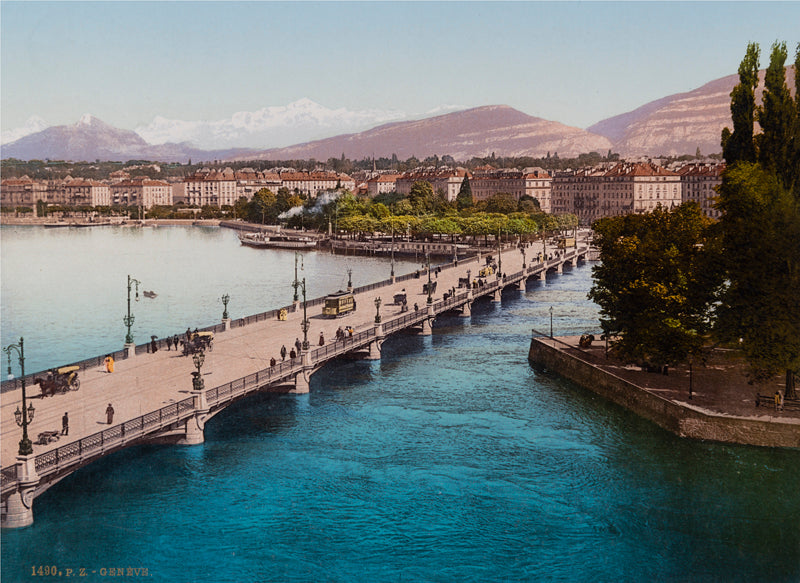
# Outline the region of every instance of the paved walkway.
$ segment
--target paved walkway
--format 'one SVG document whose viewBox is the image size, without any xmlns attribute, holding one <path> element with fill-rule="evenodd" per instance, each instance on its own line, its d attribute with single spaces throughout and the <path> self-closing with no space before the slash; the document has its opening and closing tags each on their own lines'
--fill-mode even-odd
<svg viewBox="0 0 800 583">
<path fill-rule="evenodd" d="M 115 410 L 113 425 L 118 424 L 188 397 L 192 387 L 191 372 L 195 370 L 191 357 L 180 356 L 179 352 L 160 349 L 154 354 L 143 354 L 115 362 L 115 373 L 107 373 L 100 367 L 80 373 L 81 385 L 79 390 L 44 398 L 39 396 L 39 386 L 28 388 L 27 393 L 36 410 L 34 419 L 29 428 L 29 437 L 34 443 L 34 453 L 38 455 L 106 428 L 106 408 L 110 402 Z M 284 344 L 289 352 L 298 336 L 302 341 L 302 303 L 297 311 L 289 313 L 286 321 L 272 319 L 236 328 L 216 334 L 213 350 L 207 353 L 202 371 L 206 389 L 212 388 L 269 367 L 271 357 L 280 362 L 280 348 Z M 357 331 L 374 327 L 375 310 L 374 298 L 382 297 L 381 314 L 383 318 L 399 314 L 401 308 L 392 304 L 393 295 L 405 289 L 408 295 L 409 310 L 417 302 L 422 310 L 428 297 L 421 290 L 428 277 L 423 274 L 420 278 L 398 283 L 356 295 L 357 311 L 343 318 L 327 319 L 322 317 L 320 305 L 308 309 L 310 324 L 308 339 L 312 347 L 318 346 L 320 331 L 328 342 L 334 341 L 337 327 L 351 326 Z M 21 400 L 20 391 L 2 394 L 0 405 L 2 424 L 0 428 L 0 468 L 14 464 L 21 432 L 14 420 L 13 412 Z M 465 277 L 468 269 L 477 277 L 478 265 L 475 260 L 459 262 L 459 267 L 442 270 L 434 280 L 439 282 L 435 299 L 441 299 L 443 293 L 458 285 L 458 277 Z M 45 431 L 61 431 L 61 418 L 66 411 L 69 415 L 69 436 L 47 445 L 35 445 L 39 433 Z M 513 273 L 522 269 L 522 256 L 518 249 L 508 249 L 502 253 L 502 272 Z M 541 243 L 536 243 L 525 250 L 528 263 L 541 249 Z"/>
<path fill-rule="evenodd" d="M 734 351 L 723 349 L 716 349 L 704 364 L 694 364 L 692 372 L 693 397 L 689 399 L 689 372 L 687 364 L 669 368 L 668 375 L 644 372 L 640 368 L 605 358 L 605 344 L 601 341 L 595 341 L 589 349 L 578 349 L 579 337 L 559 337 L 560 341 L 570 346 L 566 351 L 587 360 L 591 363 L 653 393 L 700 411 L 761 420 L 779 419 L 784 422 L 800 422 L 800 411 L 794 410 L 775 411 L 774 407 L 755 406 L 756 394 L 773 395 L 777 389 L 784 389 L 784 378 L 777 378 L 761 385 L 749 384 L 746 374 L 747 366 L 742 356 Z"/>
</svg>

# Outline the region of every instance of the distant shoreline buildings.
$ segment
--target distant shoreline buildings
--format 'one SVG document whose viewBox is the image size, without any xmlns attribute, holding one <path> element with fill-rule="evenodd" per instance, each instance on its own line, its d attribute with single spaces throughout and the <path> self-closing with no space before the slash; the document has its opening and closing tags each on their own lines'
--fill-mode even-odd
<svg viewBox="0 0 800 583">
<path fill-rule="evenodd" d="M 536 198 L 543 212 L 554 214 L 574 213 L 583 226 L 603 217 L 651 211 L 659 205 L 668 209 L 690 200 L 698 203 L 707 217 L 718 218 L 719 212 L 712 207 L 725 165 L 717 162 L 686 162 L 663 167 L 652 162 L 605 162 L 594 167 L 549 173 L 541 168 L 497 169 L 487 165 L 470 172 L 463 168 L 420 168 L 404 173 L 365 173 L 362 180 L 357 181 L 347 174 L 327 171 L 299 171 L 284 169 L 257 171 L 249 167 L 240 170 L 203 168 L 176 181 L 169 182 L 142 177 L 132 177 L 125 171 L 114 171 L 106 181 L 67 177 L 63 179 L 35 181 L 27 177 L 4 179 L 0 184 L 0 206 L 36 208 L 38 200 L 50 205 L 81 207 L 104 206 L 139 206 L 145 209 L 182 203 L 191 206 L 231 207 L 240 199 L 252 200 L 256 192 L 265 188 L 276 193 L 281 187 L 313 199 L 321 193 L 342 189 L 370 197 L 393 192 L 406 196 L 415 182 L 428 181 L 436 193 L 442 194 L 450 201 L 456 200 L 465 178 L 469 178 L 473 200 L 477 202 L 502 193 L 509 194 L 517 200 L 526 197 Z"/>
</svg>

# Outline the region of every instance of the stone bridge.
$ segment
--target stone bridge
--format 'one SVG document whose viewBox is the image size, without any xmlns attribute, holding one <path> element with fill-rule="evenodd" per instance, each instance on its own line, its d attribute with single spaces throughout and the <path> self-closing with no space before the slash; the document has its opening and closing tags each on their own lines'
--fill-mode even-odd
<svg viewBox="0 0 800 583">
<path fill-rule="evenodd" d="M 352 290 L 358 310 L 340 319 L 323 318 L 320 311 L 324 297 L 285 307 L 285 320 L 279 317 L 281 309 L 219 324 L 206 329 L 215 332 L 214 349 L 205 353 L 203 367 L 193 383 L 194 360 L 162 348 L 150 354 L 146 343 L 114 353 L 117 360 L 114 374 L 103 371 L 101 356 L 81 362 L 81 390 L 48 397 L 38 397 L 35 419 L 28 427 L 35 453 L 21 456 L 15 450 L 20 431 L 16 424 L 4 421 L 0 435 L 2 511 L 2 527 L 22 527 L 33 523 L 33 499 L 71 473 L 108 454 L 133 445 L 156 442 L 202 444 L 207 421 L 235 401 L 257 391 L 308 392 L 310 377 L 328 362 L 342 356 L 379 359 L 385 337 L 404 330 L 429 335 L 437 315 L 449 312 L 470 316 L 473 302 L 485 297 L 498 302 L 504 289 L 524 290 L 529 277 L 544 280 L 548 272 L 561 273 L 563 266 L 585 259 L 588 247 L 559 251 L 544 261 L 535 244 L 491 253 L 499 264 L 497 272 L 481 278 L 477 273 L 486 266 L 485 255 L 427 269 Z M 20 379 L 3 383 L 2 420 L 12 419 L 14 407 L 20 404 Z M 307 314 L 311 344 L 294 358 L 280 359 L 280 346 L 293 347 L 301 335 L 304 307 Z M 50 443 L 35 443 L 38 433 L 59 429 L 62 412 L 70 412 L 70 434 Z M 106 424 L 106 404 L 113 403 L 117 424 Z M 407 292 L 407 308 L 391 303 L 394 294 Z M 437 283 L 437 292 L 429 297 L 422 287 L 430 280 Z M 336 340 L 337 327 L 353 328 L 352 334 Z M 25 378 L 30 388 L 35 374 Z"/>
</svg>

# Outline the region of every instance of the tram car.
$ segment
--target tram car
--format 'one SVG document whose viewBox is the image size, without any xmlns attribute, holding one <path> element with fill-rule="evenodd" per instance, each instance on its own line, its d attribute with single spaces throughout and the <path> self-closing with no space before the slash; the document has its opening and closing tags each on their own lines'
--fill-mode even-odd
<svg viewBox="0 0 800 583">
<path fill-rule="evenodd" d="M 356 303 L 352 292 L 339 291 L 326 297 L 323 309 L 323 316 L 333 318 L 339 317 L 355 311 L 356 307 Z"/>
</svg>

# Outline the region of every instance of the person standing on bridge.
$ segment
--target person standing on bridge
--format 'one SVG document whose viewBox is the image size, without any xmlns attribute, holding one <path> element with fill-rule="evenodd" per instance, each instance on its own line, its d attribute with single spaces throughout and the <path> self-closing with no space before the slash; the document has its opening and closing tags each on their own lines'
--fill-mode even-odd
<svg viewBox="0 0 800 583">
<path fill-rule="evenodd" d="M 107 425 L 111 425 L 113 421 L 114 410 L 111 403 L 109 403 L 107 409 L 106 408 L 107 421 Z"/>
<path fill-rule="evenodd" d="M 61 435 L 68 435 L 69 427 L 69 423 L 68 414 L 69 413 L 65 412 L 62 418 L 62 428 Z"/>
<path fill-rule="evenodd" d="M 295 345 L 295 346 L 297 353 L 300 353 L 302 348 L 302 345 L 300 340 L 298 339 L 300 338 L 296 338 Z"/>
<path fill-rule="evenodd" d="M 319 340 L 319 346 L 323 346 L 325 343 L 323 332 L 321 330 Z"/>
<path fill-rule="evenodd" d="M 281 350 L 280 348 L 280 353 L 282 360 L 285 360 L 287 352 L 285 345 L 282 345 Z"/>
</svg>

